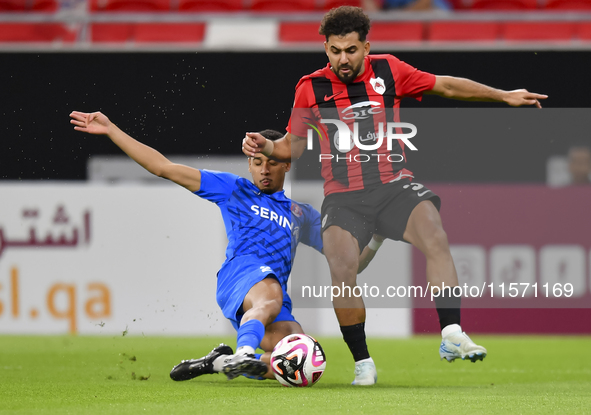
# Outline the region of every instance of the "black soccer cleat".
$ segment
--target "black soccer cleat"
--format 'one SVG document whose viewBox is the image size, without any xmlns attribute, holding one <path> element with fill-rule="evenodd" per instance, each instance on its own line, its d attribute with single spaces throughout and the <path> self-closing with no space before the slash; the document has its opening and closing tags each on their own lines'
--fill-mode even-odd
<svg viewBox="0 0 591 415">
<path fill-rule="evenodd" d="M 184 360 L 173 368 L 170 373 L 171 380 L 180 381 L 189 380 L 205 374 L 214 374 L 213 365 L 214 360 L 223 355 L 232 355 L 233 351 L 231 347 L 222 343 L 211 351 L 209 354 L 204 357 L 198 359 Z"/>
<path fill-rule="evenodd" d="M 241 375 L 257 378 L 261 377 L 267 373 L 267 364 L 257 359 L 251 354 L 243 354 L 241 355 L 236 355 L 224 363 L 222 371 L 227 377 L 229 381 Z"/>
</svg>

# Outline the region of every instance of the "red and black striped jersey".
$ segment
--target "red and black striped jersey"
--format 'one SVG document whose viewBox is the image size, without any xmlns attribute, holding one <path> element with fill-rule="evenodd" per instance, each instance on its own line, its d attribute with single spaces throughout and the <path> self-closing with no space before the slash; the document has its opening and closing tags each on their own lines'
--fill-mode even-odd
<svg viewBox="0 0 591 415">
<path fill-rule="evenodd" d="M 356 122 L 359 142 L 366 146 L 374 143 L 377 147 L 379 127 L 381 122 L 384 132 L 388 122 L 398 122 L 398 110 L 402 97 L 412 97 L 421 101 L 423 92 L 433 89 L 435 82 L 435 76 L 417 69 L 403 62 L 391 55 L 368 55 L 364 62 L 364 72 L 349 84 L 343 83 L 333 72 L 330 65 L 302 78 L 296 87 L 294 106 L 287 130 L 293 135 L 306 138 L 310 128 L 320 144 L 322 175 L 325 181 L 324 188 L 325 195 L 332 193 L 360 190 L 393 181 L 412 173 L 404 168 L 406 161 L 403 143 L 399 140 L 392 140 L 391 150 L 387 148 L 387 140 L 383 140 L 381 146 L 373 150 L 366 150 L 351 144 L 349 152 L 340 151 L 338 143 L 340 139 L 337 126 L 333 123 L 320 121 L 332 119 L 345 122 L 351 132 L 349 139 L 353 142 L 352 137 Z"/>
</svg>

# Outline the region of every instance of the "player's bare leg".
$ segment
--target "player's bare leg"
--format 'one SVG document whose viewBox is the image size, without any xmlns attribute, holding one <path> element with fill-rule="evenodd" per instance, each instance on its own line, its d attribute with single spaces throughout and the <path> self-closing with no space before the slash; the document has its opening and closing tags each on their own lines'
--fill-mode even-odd
<svg viewBox="0 0 591 415">
<path fill-rule="evenodd" d="M 275 379 L 270 365 L 270 360 L 273 349 L 279 341 L 290 334 L 300 333 L 304 333 L 304 332 L 300 324 L 294 321 L 279 321 L 271 324 L 266 327 L 265 335 L 261 343 L 260 348 L 266 352 L 260 356 L 260 360 L 267 364 L 268 369 L 266 374 L 262 377 L 269 379 Z"/>
<path fill-rule="evenodd" d="M 337 288 L 341 295 L 333 297 L 333 305 L 345 341 L 349 347 L 356 364 L 354 385 L 370 385 L 375 383 L 377 379 L 377 371 L 367 349 L 364 326 L 366 314 L 363 298 L 352 295 L 356 282 L 360 251 L 357 239 L 353 237 L 351 233 L 337 226 L 330 226 L 323 233 L 324 252 L 328 262 L 331 274 L 332 284 L 334 288 L 333 294 L 337 294 Z"/>
<path fill-rule="evenodd" d="M 447 236 L 443 228 L 441 218 L 439 213 L 431 201 L 427 200 L 418 204 L 412 212 L 408 220 L 406 229 L 404 233 L 403 238 L 423 252 L 427 261 L 427 280 L 432 287 L 437 286 L 441 287 L 442 283 L 449 287 L 453 287 L 458 285 L 457 274 L 450 251 Z"/>
<path fill-rule="evenodd" d="M 403 238 L 419 249 L 425 255 L 427 263 L 427 280 L 431 287 L 454 287 L 458 285 L 457 273 L 452 258 L 447 237 L 442 225 L 441 217 L 432 202 L 427 200 L 420 203 L 414 208 L 409 218 Z M 471 361 L 482 360 L 488 353 L 484 347 L 474 344 L 468 336 L 462 332 L 460 324 L 460 315 L 461 297 L 456 297 L 448 290 L 439 292 L 439 297 L 435 297 L 436 306 L 439 317 L 443 340 L 440 347 L 440 357 L 452 361 L 458 357 L 464 359 L 468 357 Z"/>
<path fill-rule="evenodd" d="M 323 236 L 324 252 L 328 262 L 333 286 L 342 290 L 343 284 L 352 290 L 356 286 L 356 282 L 359 256 L 359 249 L 357 241 L 348 231 L 336 226 L 331 226 L 323 232 Z M 353 296 L 345 295 L 342 291 L 340 296 L 334 298 L 333 304 L 340 326 L 348 326 L 365 322 L 366 313 L 364 303 L 362 298 Z"/>
<path fill-rule="evenodd" d="M 281 310 L 283 299 L 283 293 L 280 283 L 274 278 L 269 277 L 255 284 L 246 295 L 242 307 L 244 312 L 238 332 L 236 354 L 224 362 L 222 369 L 223 373 L 230 379 L 243 375 L 257 378 L 265 375 L 268 371 L 268 365 L 255 357 L 255 351 L 262 341 L 265 334 L 265 327 L 273 322 Z"/>
<path fill-rule="evenodd" d="M 242 326 L 248 321 L 255 319 L 262 322 L 266 326 L 273 322 L 281 310 L 283 299 L 283 292 L 281 286 L 277 280 L 271 277 L 263 280 L 254 285 L 245 296 L 242 307 L 244 312 L 241 322 Z"/>
</svg>

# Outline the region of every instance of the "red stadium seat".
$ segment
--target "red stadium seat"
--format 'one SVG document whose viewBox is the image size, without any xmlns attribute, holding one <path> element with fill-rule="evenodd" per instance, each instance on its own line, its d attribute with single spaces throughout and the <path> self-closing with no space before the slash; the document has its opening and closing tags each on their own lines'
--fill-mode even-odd
<svg viewBox="0 0 591 415">
<path fill-rule="evenodd" d="M 25 0 L 0 0 L 0 11 L 2 12 L 11 11 L 15 11 L 22 12 L 27 10 L 27 4 Z"/>
<path fill-rule="evenodd" d="M 99 43 L 123 43 L 127 42 L 146 43 L 156 43 L 160 42 L 177 43 L 198 43 L 203 41 L 205 30 L 205 23 L 94 23 L 91 28 L 91 41 Z"/>
<path fill-rule="evenodd" d="M 316 9 L 316 0 L 251 0 L 249 9 L 253 11 L 279 11 L 283 12 L 312 11 Z"/>
<path fill-rule="evenodd" d="M 465 22 L 459 21 L 453 22 L 435 21 L 430 24 L 428 39 L 432 41 L 494 41 L 498 39 L 500 35 L 500 31 L 501 25 L 497 22 Z"/>
<path fill-rule="evenodd" d="M 245 0 L 218 0 L 214 1 L 208 0 L 179 0 L 178 5 L 178 10 L 181 12 L 224 12 L 239 11 L 243 9 Z"/>
<path fill-rule="evenodd" d="M 171 0 L 91 0 L 90 5 L 90 10 L 93 12 L 166 12 L 171 10 Z"/>
<path fill-rule="evenodd" d="M 591 10 L 591 0 L 548 0 L 544 6 L 545 9 L 550 10 L 562 10 L 583 11 L 587 11 Z"/>
<path fill-rule="evenodd" d="M 144 23 L 140 24 L 136 24 L 134 40 L 139 43 L 144 42 L 153 42 L 198 43 L 203 41 L 205 30 L 205 23 Z"/>
<path fill-rule="evenodd" d="M 465 9 L 469 6 L 468 1 L 469 0 L 448 0 L 454 10 L 460 10 Z"/>
<path fill-rule="evenodd" d="M 54 12 L 58 10 L 59 6 L 58 0 L 0 0 L 0 12 L 14 11 L 17 12 L 26 12 L 30 11 L 35 12 Z"/>
<path fill-rule="evenodd" d="M 93 23 L 90 28 L 90 38 L 92 42 L 126 42 L 132 39 L 134 30 L 133 23 Z"/>
<path fill-rule="evenodd" d="M 368 36 L 368 40 L 373 41 L 421 41 L 423 38 L 424 27 L 422 22 L 383 22 L 377 21 L 372 24 L 372 26 Z"/>
<path fill-rule="evenodd" d="M 323 10 L 328 10 L 344 5 L 354 6 L 357 7 L 361 7 L 361 0 L 325 0 L 323 4 L 321 6 Z"/>
<path fill-rule="evenodd" d="M 503 26 L 503 39 L 511 41 L 570 41 L 576 36 L 576 23 L 570 22 L 506 22 Z"/>
<path fill-rule="evenodd" d="M 59 0 L 33 0 L 35 1 L 29 2 L 30 6 L 30 10 L 34 12 L 56 12 L 59 8 Z"/>
<path fill-rule="evenodd" d="M 68 29 L 65 25 L 57 23 L 0 23 L 0 42 L 75 42 L 77 35 L 77 31 Z"/>
<path fill-rule="evenodd" d="M 516 10 L 533 10 L 538 8 L 538 4 L 537 0 L 474 0 L 469 8 L 471 10 L 488 10 L 486 11 L 497 10 L 507 11 Z"/>
<path fill-rule="evenodd" d="M 591 39 L 591 23 L 579 23 L 577 26 L 577 37 L 582 40 L 585 41 L 590 41 Z"/>
<path fill-rule="evenodd" d="M 282 42 L 316 42 L 321 43 L 325 40 L 323 36 L 318 33 L 320 22 L 280 22 L 279 39 Z"/>
</svg>

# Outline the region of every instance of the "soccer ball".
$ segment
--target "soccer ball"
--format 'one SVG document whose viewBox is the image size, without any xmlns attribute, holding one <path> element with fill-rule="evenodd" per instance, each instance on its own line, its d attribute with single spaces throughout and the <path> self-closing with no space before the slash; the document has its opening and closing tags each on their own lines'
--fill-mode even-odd
<svg viewBox="0 0 591 415">
<path fill-rule="evenodd" d="M 311 386 L 319 380 L 323 373 L 326 367 L 326 358 L 323 350 L 319 343 L 309 335 L 303 334 L 290 334 L 278 342 L 272 353 L 270 362 L 275 378 L 283 385 L 288 387 L 293 386 L 298 387 Z"/>
</svg>

